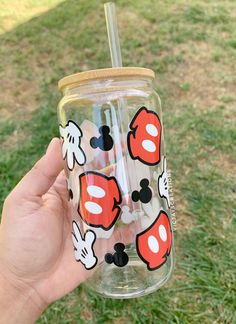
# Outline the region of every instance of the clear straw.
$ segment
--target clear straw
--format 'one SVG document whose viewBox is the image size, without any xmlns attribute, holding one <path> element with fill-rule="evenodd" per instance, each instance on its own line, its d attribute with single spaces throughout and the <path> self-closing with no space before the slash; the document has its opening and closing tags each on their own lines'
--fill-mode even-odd
<svg viewBox="0 0 236 324">
<path fill-rule="evenodd" d="M 116 143 L 115 148 L 115 160 L 117 161 L 116 166 L 116 176 L 123 185 L 122 186 L 125 195 L 127 195 L 129 191 L 129 180 L 126 173 L 126 167 L 127 163 L 125 155 L 123 157 L 122 147 L 121 142 L 125 143 L 127 130 L 122 123 L 122 121 L 129 121 L 128 110 L 126 108 L 127 104 L 124 98 L 120 97 L 118 100 L 118 106 L 117 113 L 115 107 L 112 102 L 113 101 L 109 102 L 110 106 L 111 114 L 110 120 L 114 138 Z M 104 3 L 104 7 L 106 22 L 110 53 L 112 65 L 113 68 L 118 67 L 122 67 L 122 60 L 120 46 L 116 14 L 115 5 L 113 2 Z M 120 126 L 119 124 L 117 119 L 121 120 L 120 121 Z"/>
<path fill-rule="evenodd" d="M 122 60 L 120 46 L 118 31 L 116 14 L 115 5 L 113 2 L 108 2 L 104 4 L 104 7 L 106 22 L 108 37 L 110 52 L 112 64 L 112 67 L 122 67 Z"/>
<path fill-rule="evenodd" d="M 119 97 L 118 102 L 118 107 L 117 112 L 115 107 L 112 102 L 113 101 L 109 102 L 110 106 L 113 135 L 115 139 L 116 144 L 115 149 L 116 160 L 120 162 L 116 166 L 116 173 L 121 179 L 122 177 L 123 189 L 127 195 L 128 192 L 128 180 L 126 176 L 125 167 L 125 157 L 123 158 L 121 143 L 126 141 L 125 135 L 124 135 L 127 131 L 122 123 L 122 121 L 128 120 L 128 111 L 126 108 L 126 103 L 125 98 Z M 106 2 L 104 6 L 107 30 L 110 53 L 112 65 L 113 68 L 118 67 L 122 67 L 122 60 L 120 46 L 116 13 L 115 4 L 112 2 Z M 121 121 L 119 126 L 118 119 Z"/>
</svg>

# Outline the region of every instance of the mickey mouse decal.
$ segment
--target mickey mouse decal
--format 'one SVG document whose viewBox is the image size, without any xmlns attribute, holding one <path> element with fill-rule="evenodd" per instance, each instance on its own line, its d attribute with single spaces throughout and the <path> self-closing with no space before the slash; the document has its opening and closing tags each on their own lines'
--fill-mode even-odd
<svg viewBox="0 0 236 324">
<path fill-rule="evenodd" d="M 72 189 L 68 189 L 68 200 L 73 200 L 74 196 Z"/>
<path fill-rule="evenodd" d="M 148 270 L 153 270 L 157 269 L 163 265 L 167 260 L 167 256 L 170 254 L 172 242 L 172 235 L 170 223 L 168 216 L 164 211 L 161 211 L 155 221 L 146 229 L 142 232 L 137 235 L 136 240 L 136 246 L 137 252 L 140 257 L 147 265 Z"/>
<path fill-rule="evenodd" d="M 119 205 L 122 199 L 119 187 L 115 177 L 108 177 L 105 175 L 94 171 L 91 171 L 83 173 L 79 176 L 80 182 L 80 200 L 79 204 L 78 211 L 81 217 L 88 225 L 96 227 L 100 227 L 105 230 L 109 230 L 115 223 L 120 213 L 120 209 Z"/>
<path fill-rule="evenodd" d="M 114 250 L 116 251 L 114 254 L 108 253 L 105 255 L 105 261 L 109 264 L 115 263 L 113 264 L 119 267 L 123 267 L 128 264 L 129 258 L 125 251 L 125 245 L 122 243 L 116 243 L 114 246 Z"/>
<path fill-rule="evenodd" d="M 63 139 L 62 150 L 63 159 L 67 159 L 67 165 L 69 170 L 72 171 L 74 167 L 75 161 L 80 165 L 84 165 L 86 161 L 86 158 L 84 152 L 81 147 L 81 143 L 82 131 L 78 125 L 74 122 L 70 120 L 69 120 L 65 127 L 61 125 L 59 126 L 60 130 L 60 134 Z"/>
<path fill-rule="evenodd" d="M 72 202 L 72 204 L 76 209 L 78 208 L 79 196 L 80 194 L 79 179 L 74 169 L 73 171 L 69 173 L 69 176 L 67 181 L 68 195 L 68 200 Z"/>
<path fill-rule="evenodd" d="M 132 120 L 130 125 L 131 131 L 128 133 L 127 142 L 130 155 L 133 159 L 137 159 L 145 164 L 150 165 L 155 165 L 159 163 L 160 159 L 161 133 L 161 124 L 160 120 L 158 116 L 155 112 L 149 110 L 145 107 L 141 107 L 137 112 Z"/>
<path fill-rule="evenodd" d="M 111 136 L 110 135 L 110 130 L 109 126 L 104 125 L 99 128 L 99 132 L 101 136 L 99 138 L 95 137 L 92 137 L 90 141 L 90 143 L 91 147 L 95 149 L 99 147 L 100 149 L 104 151 L 108 151 L 112 149 L 113 145 L 113 140 Z"/>
<path fill-rule="evenodd" d="M 134 202 L 138 202 L 139 200 L 143 203 L 147 203 L 151 200 L 152 196 L 152 192 L 149 186 L 149 180 L 147 179 L 143 179 L 140 181 L 140 185 L 142 189 L 139 191 L 133 191 L 132 194 L 132 199 Z"/>
</svg>

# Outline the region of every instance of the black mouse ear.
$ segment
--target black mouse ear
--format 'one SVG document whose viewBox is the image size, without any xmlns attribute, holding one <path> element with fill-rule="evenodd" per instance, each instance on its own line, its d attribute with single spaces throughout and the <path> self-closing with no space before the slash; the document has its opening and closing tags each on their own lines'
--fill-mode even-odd
<svg viewBox="0 0 236 324">
<path fill-rule="evenodd" d="M 105 256 L 105 262 L 109 264 L 112 264 L 114 260 L 113 259 L 113 255 L 109 253 L 108 252 Z"/>
<path fill-rule="evenodd" d="M 143 187 L 148 187 L 149 185 L 149 180 L 145 178 L 140 181 L 140 185 L 143 189 Z"/>
<path fill-rule="evenodd" d="M 131 197 L 134 202 L 138 202 L 140 198 L 139 192 L 138 191 L 134 191 L 133 190 L 132 195 Z"/>
<path fill-rule="evenodd" d="M 97 141 L 99 140 L 95 137 L 92 137 L 90 140 L 90 144 L 92 148 L 96 149 L 98 146 Z"/>
<path fill-rule="evenodd" d="M 104 134 L 109 134 L 110 133 L 110 129 L 109 126 L 105 125 L 104 125 L 99 128 L 99 132 L 101 135 Z"/>
<path fill-rule="evenodd" d="M 119 253 L 119 252 L 123 252 L 125 249 L 125 245 L 122 243 L 116 243 L 114 246 L 114 250 Z"/>
</svg>

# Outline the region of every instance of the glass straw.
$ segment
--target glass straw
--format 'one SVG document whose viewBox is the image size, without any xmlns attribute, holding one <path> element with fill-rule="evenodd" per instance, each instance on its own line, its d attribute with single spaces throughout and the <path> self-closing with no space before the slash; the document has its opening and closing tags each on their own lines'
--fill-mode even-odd
<svg viewBox="0 0 236 324">
<path fill-rule="evenodd" d="M 123 184 L 122 188 L 126 197 L 125 201 L 128 205 L 128 200 L 129 184 L 129 180 L 126 173 L 126 157 L 122 153 L 122 147 L 121 142 L 125 143 L 126 138 L 125 134 L 129 131 L 122 126 L 122 121 L 128 121 L 129 119 L 126 101 L 124 98 L 120 97 L 118 100 L 118 108 L 117 113 L 114 106 L 110 101 L 111 113 L 111 120 L 112 118 L 114 136 L 116 139 L 115 151 L 117 164 L 116 162 L 116 175 Z M 122 60 L 120 46 L 118 31 L 115 4 L 110 2 L 104 4 L 104 8 L 106 21 L 107 31 L 110 51 L 112 66 L 113 68 L 118 67 L 122 67 Z M 119 131 L 119 127 L 117 119 L 117 114 L 121 122 L 120 127 L 120 133 Z M 129 279 L 126 277 L 127 283 Z M 131 208 L 134 209 L 134 204 Z M 121 231 L 122 235 L 123 237 L 123 231 Z M 141 206 L 139 208 L 141 211 Z M 123 239 L 121 236 L 121 240 Z M 119 145 L 116 144 L 119 143 Z M 132 247 L 129 248 L 132 249 Z"/>
<path fill-rule="evenodd" d="M 120 162 L 116 166 L 116 172 L 118 177 L 122 178 L 123 188 L 126 195 L 128 192 L 128 181 L 125 170 L 125 159 L 122 153 L 122 141 L 125 142 L 125 135 L 124 135 L 127 131 L 122 124 L 122 120 L 128 120 L 128 113 L 126 107 L 126 102 L 124 98 L 118 98 L 118 106 L 117 113 L 114 105 L 110 101 L 109 103 L 111 111 L 111 118 L 113 133 L 116 142 L 115 149 L 116 160 Z M 110 52 L 111 60 L 113 68 L 118 67 L 122 67 L 122 61 L 119 38 L 117 22 L 115 4 L 112 2 L 106 2 L 104 6 L 107 30 Z M 121 122 L 119 126 L 117 116 Z"/>
<path fill-rule="evenodd" d="M 122 67 L 122 60 L 120 46 L 118 31 L 116 14 L 115 5 L 113 2 L 108 2 L 104 4 L 104 7 L 106 22 L 108 37 L 110 52 L 112 64 L 112 67 Z"/>
</svg>

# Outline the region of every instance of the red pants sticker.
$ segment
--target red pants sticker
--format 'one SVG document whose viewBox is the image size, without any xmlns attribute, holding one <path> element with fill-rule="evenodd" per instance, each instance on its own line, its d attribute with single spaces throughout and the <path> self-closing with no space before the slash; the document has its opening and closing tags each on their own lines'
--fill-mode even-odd
<svg viewBox="0 0 236 324">
<path fill-rule="evenodd" d="M 130 125 L 131 131 L 128 133 L 127 142 L 130 155 L 133 159 L 137 159 L 145 164 L 150 165 L 157 165 L 160 161 L 160 156 L 161 134 L 161 123 L 158 116 L 155 112 L 149 110 L 145 107 L 141 107 L 137 112 L 132 120 Z"/>
<path fill-rule="evenodd" d="M 136 238 L 136 244 L 137 252 L 139 256 L 147 265 L 148 270 L 154 270 L 162 266 L 166 262 L 168 254 L 170 254 L 172 241 L 172 235 L 170 223 L 168 216 L 164 211 L 161 211 L 155 221 L 144 231 L 138 234 Z"/>
<path fill-rule="evenodd" d="M 114 177 L 108 177 L 103 174 L 96 172 L 90 171 L 81 174 L 79 178 L 80 178 L 80 200 L 79 204 L 78 211 L 81 217 L 88 225 L 96 227 L 100 227 L 105 230 L 109 230 L 113 226 L 117 219 L 120 213 L 120 205 L 122 200 L 120 190 L 117 182 Z"/>
</svg>

